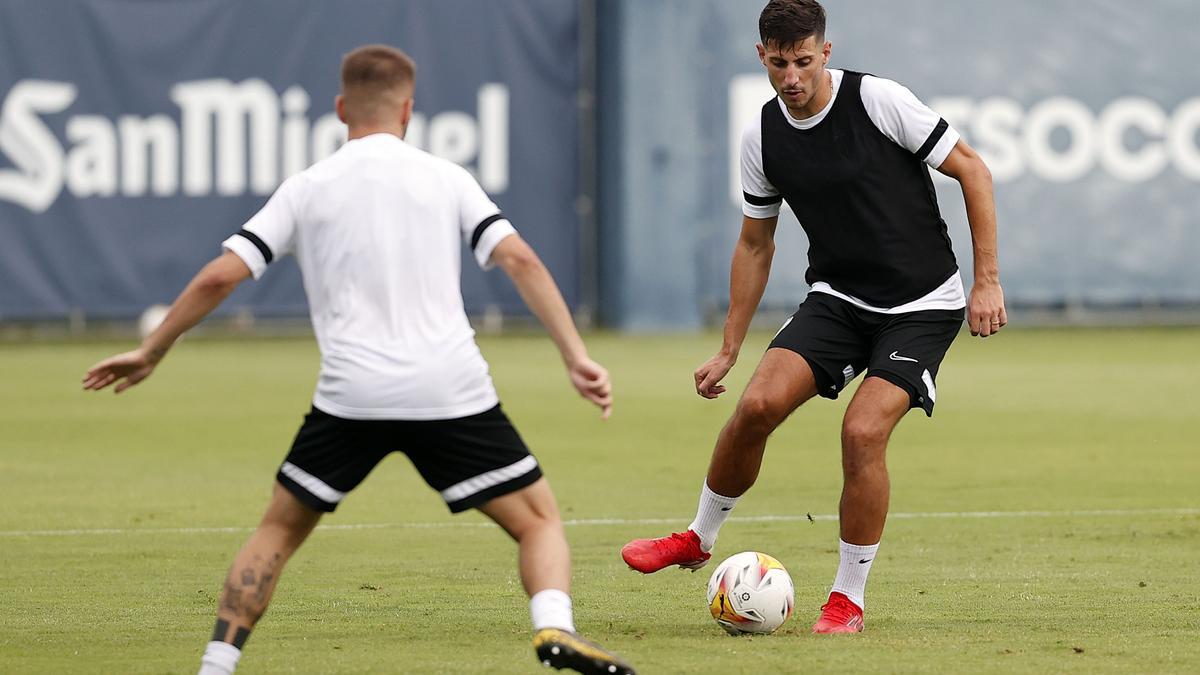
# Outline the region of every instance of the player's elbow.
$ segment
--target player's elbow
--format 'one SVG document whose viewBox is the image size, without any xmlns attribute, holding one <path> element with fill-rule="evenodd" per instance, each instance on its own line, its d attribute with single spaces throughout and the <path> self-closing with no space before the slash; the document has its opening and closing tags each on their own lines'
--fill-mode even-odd
<svg viewBox="0 0 1200 675">
<path fill-rule="evenodd" d="M 543 265 L 536 253 L 526 242 L 515 235 L 511 235 L 501 242 L 493 253 L 493 261 L 511 277 L 522 276 L 541 269 Z"/>
<path fill-rule="evenodd" d="M 247 276 L 245 271 L 225 263 L 223 259 L 217 259 L 205 266 L 197 276 L 195 282 L 197 288 L 207 293 L 221 297 L 229 295 Z"/>
<path fill-rule="evenodd" d="M 964 185 L 978 185 L 982 187 L 989 187 L 992 183 L 992 175 L 985 161 L 974 149 L 962 142 L 944 164 L 942 171 Z"/>
<path fill-rule="evenodd" d="M 982 158 L 976 155 L 969 172 L 975 181 L 981 185 L 991 186 L 993 179 L 992 174 L 986 163 Z"/>
</svg>

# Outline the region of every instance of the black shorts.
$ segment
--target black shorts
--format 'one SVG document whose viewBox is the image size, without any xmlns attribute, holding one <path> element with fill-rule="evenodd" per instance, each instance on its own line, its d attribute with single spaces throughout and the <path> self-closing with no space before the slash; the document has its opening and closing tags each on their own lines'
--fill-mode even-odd
<svg viewBox="0 0 1200 675">
<path fill-rule="evenodd" d="M 829 293 L 812 292 L 774 338 L 769 347 L 789 349 L 803 356 L 813 370 L 819 395 L 833 400 L 859 374 L 865 370 L 868 376 L 879 377 L 900 387 L 910 395 L 910 407 L 922 408 L 931 417 L 936 397 L 935 382 L 939 366 L 951 344 L 959 332 L 964 316 L 964 310 L 927 310 L 898 314 L 885 314 L 863 310 Z"/>
<path fill-rule="evenodd" d="M 486 412 L 457 419 L 421 421 L 378 420 L 351 420 L 333 416 L 314 407 L 306 417 L 277 476 L 279 482 L 304 504 L 318 511 L 332 512 L 346 495 L 363 481 L 373 468 L 393 450 L 405 453 L 428 485 L 439 492 L 451 512 L 455 513 L 479 506 L 493 498 L 516 491 L 535 482 L 542 474 L 536 461 L 498 404 Z"/>
</svg>

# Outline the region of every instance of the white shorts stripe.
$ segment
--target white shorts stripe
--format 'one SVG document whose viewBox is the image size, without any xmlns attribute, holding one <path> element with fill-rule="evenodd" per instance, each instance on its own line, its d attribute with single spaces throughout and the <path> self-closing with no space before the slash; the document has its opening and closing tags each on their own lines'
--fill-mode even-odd
<svg viewBox="0 0 1200 675">
<path fill-rule="evenodd" d="M 936 392 L 935 385 L 929 370 L 925 369 L 922 375 L 922 380 L 926 387 L 928 396 L 931 401 L 936 402 Z"/>
<path fill-rule="evenodd" d="M 279 471 L 290 478 L 313 495 L 325 502 L 332 504 L 338 504 L 347 494 L 333 488 L 318 478 L 289 462 L 284 462 Z"/>
<path fill-rule="evenodd" d="M 451 486 L 439 492 L 447 504 L 462 500 L 501 483 L 517 478 L 531 471 L 537 467 L 537 461 L 531 454 L 510 465 L 484 473 Z"/>
</svg>

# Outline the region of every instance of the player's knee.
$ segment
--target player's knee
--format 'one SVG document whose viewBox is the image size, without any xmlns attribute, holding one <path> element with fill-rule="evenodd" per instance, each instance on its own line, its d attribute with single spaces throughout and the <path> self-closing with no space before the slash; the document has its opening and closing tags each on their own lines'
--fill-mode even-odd
<svg viewBox="0 0 1200 675">
<path fill-rule="evenodd" d="M 299 547 L 305 540 L 315 526 L 318 518 L 296 517 L 289 517 L 283 514 L 273 513 L 264 518 L 258 529 L 260 536 L 266 536 L 274 543 L 277 548 L 289 554 Z"/>
<path fill-rule="evenodd" d="M 511 524 L 508 530 L 513 539 L 519 542 L 531 537 L 541 537 L 563 533 L 563 525 L 557 513 L 541 513 L 529 512 Z"/>
<path fill-rule="evenodd" d="M 887 426 L 879 421 L 866 416 L 847 416 L 843 424 L 842 433 L 842 442 L 844 454 L 848 456 L 861 456 L 865 458 L 876 455 L 882 456 L 882 448 L 886 443 L 889 433 Z"/>
<path fill-rule="evenodd" d="M 555 499 L 543 480 L 529 487 L 501 498 L 484 506 L 482 510 L 506 530 L 515 540 L 520 541 L 528 536 L 538 536 L 550 531 L 562 531 L 563 527 Z"/>
<path fill-rule="evenodd" d="M 740 430 L 766 435 L 771 433 L 782 420 L 777 405 L 767 397 L 747 392 L 739 402 L 736 413 L 737 424 Z"/>
</svg>

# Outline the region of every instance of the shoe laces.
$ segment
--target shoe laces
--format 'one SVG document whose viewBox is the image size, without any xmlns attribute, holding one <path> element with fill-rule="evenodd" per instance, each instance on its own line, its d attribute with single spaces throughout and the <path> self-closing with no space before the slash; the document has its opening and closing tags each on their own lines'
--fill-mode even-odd
<svg viewBox="0 0 1200 675">
<path fill-rule="evenodd" d="M 695 544 L 694 536 L 687 532 L 682 533 L 673 533 L 668 537 L 656 540 L 655 547 L 658 551 L 673 552 L 684 550 L 690 552 L 699 552 L 692 550 L 698 548 Z"/>
<path fill-rule="evenodd" d="M 821 607 L 822 617 L 829 619 L 842 624 L 848 623 L 854 617 L 859 616 L 860 611 L 854 603 L 847 598 L 839 595 L 832 595 L 826 604 Z"/>
</svg>

